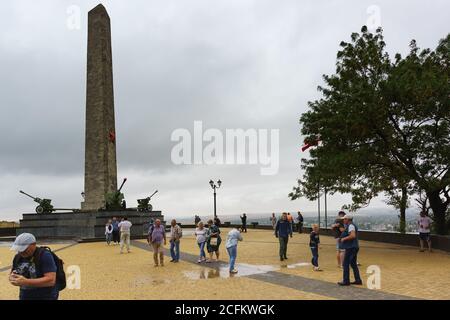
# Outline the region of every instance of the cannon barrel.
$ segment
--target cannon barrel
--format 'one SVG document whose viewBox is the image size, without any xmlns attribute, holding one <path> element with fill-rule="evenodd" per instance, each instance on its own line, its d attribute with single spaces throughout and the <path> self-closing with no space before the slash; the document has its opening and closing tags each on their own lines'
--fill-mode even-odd
<svg viewBox="0 0 450 320">
<path fill-rule="evenodd" d="M 149 197 L 151 199 L 158 191 L 157 189 L 156 191 L 152 193 Z"/>
<path fill-rule="evenodd" d="M 33 199 L 33 200 L 37 200 L 37 198 L 32 196 L 29 194 L 21 190 L 19 190 L 19 192 Z"/>
<path fill-rule="evenodd" d="M 123 181 L 118 190 L 118 192 L 120 192 L 123 186 L 127 180 L 127 178 L 124 178 Z"/>
</svg>

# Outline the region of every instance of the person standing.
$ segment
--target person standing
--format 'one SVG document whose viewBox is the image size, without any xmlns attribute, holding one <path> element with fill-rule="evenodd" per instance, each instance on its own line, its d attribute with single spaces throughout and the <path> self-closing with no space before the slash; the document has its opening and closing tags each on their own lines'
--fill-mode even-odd
<svg viewBox="0 0 450 320">
<path fill-rule="evenodd" d="M 110 245 L 112 238 L 113 229 L 112 220 L 108 220 L 108 221 L 105 227 L 105 235 L 107 244 Z"/>
<path fill-rule="evenodd" d="M 272 215 L 270 219 L 272 226 L 272 227 L 274 230 L 276 225 L 277 219 L 275 215 L 275 213 L 272 213 Z"/>
<path fill-rule="evenodd" d="M 338 213 L 338 217 L 336 218 L 334 224 L 330 227 L 332 227 L 333 234 L 336 244 L 336 250 L 337 264 L 339 268 L 342 268 L 345 254 L 345 250 L 342 248 L 342 244 L 340 240 L 340 237 L 345 228 L 344 229 L 343 217 L 345 216 L 345 212 L 343 211 L 339 211 Z"/>
<path fill-rule="evenodd" d="M 202 220 L 201 219 L 198 215 L 195 215 L 194 222 L 194 223 L 197 227 L 198 223 Z"/>
<path fill-rule="evenodd" d="M 175 263 L 179 261 L 180 253 L 180 240 L 182 236 L 182 230 L 180 226 L 177 223 L 175 219 L 174 218 L 171 222 L 170 237 L 170 251 L 172 260 L 169 262 L 175 262 Z"/>
<path fill-rule="evenodd" d="M 320 241 L 319 234 L 319 228 L 318 224 L 313 224 L 312 227 L 312 231 L 310 234 L 310 243 L 309 243 L 312 254 L 312 258 L 311 262 L 313 266 L 313 270 L 316 271 L 323 271 L 319 268 L 319 264 L 318 261 L 319 255 L 318 253 Z"/>
<path fill-rule="evenodd" d="M 241 234 L 237 228 L 233 228 L 228 234 L 227 236 L 226 247 L 229 257 L 229 273 L 231 274 L 235 274 L 238 272 L 235 267 L 235 263 L 237 258 L 237 249 L 238 243 L 239 241 L 243 241 L 242 235 Z"/>
<path fill-rule="evenodd" d="M 431 227 L 432 221 L 425 211 L 421 211 L 420 216 L 418 220 L 419 233 L 420 245 L 420 252 L 424 252 L 424 243 L 426 240 L 428 248 L 429 252 L 432 252 L 431 241 L 430 232 L 431 234 Z"/>
<path fill-rule="evenodd" d="M 129 222 L 127 217 L 124 217 L 120 223 L 119 222 L 118 227 L 120 230 L 120 252 L 122 255 L 124 244 L 127 248 L 127 252 L 130 253 L 130 239 L 132 223 L 130 221 Z"/>
<path fill-rule="evenodd" d="M 242 224 L 241 227 L 241 231 L 247 233 L 247 218 L 246 213 L 242 213 L 244 214 L 241 216 L 240 216 Z"/>
<path fill-rule="evenodd" d="M 215 261 L 213 259 L 214 252 L 216 256 L 216 260 L 219 260 L 219 249 L 221 242 L 221 238 L 220 234 L 221 232 L 218 224 L 216 224 L 216 221 L 210 220 L 208 222 L 209 228 L 207 232 L 207 250 L 209 254 L 209 259 L 207 262 Z"/>
<path fill-rule="evenodd" d="M 57 300 L 59 296 L 59 290 L 57 284 L 57 266 L 51 252 L 45 249 L 37 247 L 34 235 L 27 233 L 23 233 L 16 237 L 11 249 L 17 252 L 13 260 L 12 267 L 9 276 L 9 282 L 15 286 L 20 287 L 19 296 L 19 300 Z"/>
<path fill-rule="evenodd" d="M 164 260 L 163 245 L 166 245 L 166 241 L 165 226 L 161 224 L 161 219 L 156 219 L 154 225 L 150 226 L 148 233 L 148 243 L 152 246 L 153 250 L 154 266 L 158 268 L 158 265 L 164 266 Z M 158 254 L 159 256 L 159 265 L 158 262 Z"/>
<path fill-rule="evenodd" d="M 118 222 L 116 217 L 113 217 L 112 220 L 113 231 L 112 234 L 113 243 L 116 244 L 118 244 L 120 240 L 120 231 L 118 226 L 119 222 Z"/>
<path fill-rule="evenodd" d="M 200 221 L 194 233 L 195 236 L 200 250 L 198 263 L 200 263 L 206 261 L 206 255 L 204 249 L 205 249 L 206 241 L 207 230 L 204 226 L 203 222 L 201 221 Z"/>
<path fill-rule="evenodd" d="M 292 225 L 287 219 L 287 213 L 283 212 L 281 216 L 281 218 L 277 223 L 275 229 L 275 237 L 279 239 L 280 248 L 279 249 L 280 261 L 284 261 L 282 260 L 287 259 L 287 248 L 289 236 L 292 238 Z"/>
<path fill-rule="evenodd" d="M 360 276 L 359 269 L 357 263 L 357 257 L 359 249 L 358 234 L 358 230 L 357 226 L 353 222 L 353 217 L 348 214 L 344 216 L 344 223 L 345 229 L 342 233 L 340 239 L 342 243 L 342 248 L 345 249 L 345 254 L 343 264 L 343 280 L 337 283 L 342 286 L 347 286 L 351 284 L 362 285 L 362 281 Z M 355 281 L 350 283 L 350 267 L 352 268 L 354 275 Z"/>
<path fill-rule="evenodd" d="M 291 228 L 293 232 L 294 230 L 294 219 L 292 215 L 288 212 L 287 215 L 288 220 L 291 225 Z"/>
<path fill-rule="evenodd" d="M 300 235 L 302 232 L 303 225 L 304 221 L 304 219 L 300 211 L 298 211 L 297 220 L 297 226 L 298 230 L 297 230 Z"/>
</svg>

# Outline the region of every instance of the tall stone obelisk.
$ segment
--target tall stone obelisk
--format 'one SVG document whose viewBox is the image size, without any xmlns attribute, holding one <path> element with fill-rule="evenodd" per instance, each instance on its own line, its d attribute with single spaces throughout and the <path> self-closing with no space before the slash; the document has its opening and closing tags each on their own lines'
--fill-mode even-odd
<svg viewBox="0 0 450 320">
<path fill-rule="evenodd" d="M 100 4 L 88 12 L 87 74 L 86 107 L 85 152 L 85 183 L 84 188 L 85 198 L 82 206 L 82 210 L 96 210 L 105 206 L 105 194 L 109 192 L 116 192 L 117 186 L 116 141 L 114 107 L 112 61 L 110 18 L 104 6 Z"/>
</svg>

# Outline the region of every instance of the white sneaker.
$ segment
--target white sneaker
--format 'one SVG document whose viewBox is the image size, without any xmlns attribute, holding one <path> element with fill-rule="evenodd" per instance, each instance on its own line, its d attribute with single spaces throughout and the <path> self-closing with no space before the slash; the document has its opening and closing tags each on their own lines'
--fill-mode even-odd
<svg viewBox="0 0 450 320">
<path fill-rule="evenodd" d="M 232 270 L 229 271 L 231 272 L 229 273 L 234 274 L 238 273 L 238 270 L 234 269 Z"/>
</svg>

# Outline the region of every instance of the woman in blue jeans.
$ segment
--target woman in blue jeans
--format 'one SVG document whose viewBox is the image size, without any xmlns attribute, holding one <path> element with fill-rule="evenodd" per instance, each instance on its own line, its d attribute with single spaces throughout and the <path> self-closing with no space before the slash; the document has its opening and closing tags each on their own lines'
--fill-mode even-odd
<svg viewBox="0 0 450 320">
<path fill-rule="evenodd" d="M 233 228 L 228 234 L 226 243 L 226 247 L 230 260 L 229 273 L 234 274 L 238 272 L 235 268 L 235 263 L 237 256 L 237 249 L 238 241 L 242 241 L 243 239 L 238 229 L 237 228 Z"/>
<path fill-rule="evenodd" d="M 200 263 L 206 261 L 205 247 L 206 245 L 207 235 L 207 231 L 208 231 L 204 226 L 203 222 L 200 221 L 194 233 L 196 237 L 197 243 L 200 249 L 200 251 L 198 263 Z"/>
</svg>

